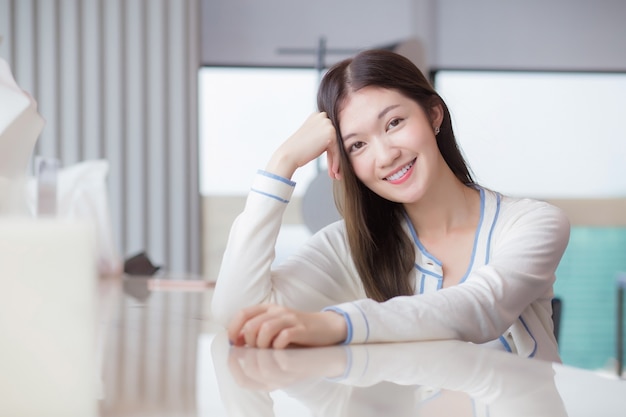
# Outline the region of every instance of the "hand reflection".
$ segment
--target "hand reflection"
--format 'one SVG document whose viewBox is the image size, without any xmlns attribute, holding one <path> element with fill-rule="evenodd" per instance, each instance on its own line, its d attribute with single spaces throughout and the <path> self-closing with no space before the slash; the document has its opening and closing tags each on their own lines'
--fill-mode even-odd
<svg viewBox="0 0 626 417">
<path fill-rule="evenodd" d="M 271 391 L 289 386 L 305 380 L 341 377 L 347 365 L 347 348 L 339 346 L 314 349 L 288 349 L 284 350 L 268 349 L 255 349 L 239 347 L 232 347 L 228 356 L 228 365 L 233 378 L 241 387 L 253 389 Z M 306 360 L 302 360 L 302 351 L 306 351 Z"/>
<path fill-rule="evenodd" d="M 518 356 L 459 341 L 358 345 L 317 348 L 288 349 L 283 351 L 230 347 L 225 339 L 216 338 L 213 343 L 214 362 L 223 400 L 233 415 L 253 415 L 274 416 L 273 400 L 269 393 L 278 390 L 296 399 L 315 415 L 325 416 L 368 415 L 415 415 L 426 416 L 443 415 L 470 416 L 481 414 L 495 416 L 567 416 L 565 408 L 554 383 L 554 372 L 551 363 L 522 358 Z M 245 403 L 255 403 L 254 409 L 246 408 Z"/>
</svg>

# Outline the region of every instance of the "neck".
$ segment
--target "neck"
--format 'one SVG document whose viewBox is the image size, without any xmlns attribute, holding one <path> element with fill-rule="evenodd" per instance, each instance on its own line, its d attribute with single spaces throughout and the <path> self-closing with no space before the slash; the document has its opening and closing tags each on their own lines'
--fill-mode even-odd
<svg viewBox="0 0 626 417">
<path fill-rule="evenodd" d="M 479 218 L 480 204 L 480 195 L 479 191 L 460 182 L 453 174 L 444 184 L 437 184 L 418 202 L 411 204 L 405 204 L 405 209 L 420 239 L 438 238 L 468 228 L 474 229 Z"/>
</svg>

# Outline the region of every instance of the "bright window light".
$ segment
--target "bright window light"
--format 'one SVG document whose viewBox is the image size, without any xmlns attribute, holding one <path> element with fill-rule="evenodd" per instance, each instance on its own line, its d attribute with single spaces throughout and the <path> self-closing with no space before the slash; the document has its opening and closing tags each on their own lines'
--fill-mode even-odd
<svg viewBox="0 0 626 417">
<path fill-rule="evenodd" d="M 435 87 L 449 106 L 457 139 L 479 183 L 489 188 L 511 195 L 541 198 L 613 198 L 626 196 L 626 124 L 623 119 L 626 109 L 626 73 L 490 71 L 476 71 L 440 70 L 435 73 Z"/>
<path fill-rule="evenodd" d="M 247 195 L 256 170 L 264 168 L 274 150 L 295 131 L 316 108 L 316 96 L 318 81 L 318 73 L 315 69 L 287 68 L 208 67 L 199 70 L 199 90 L 200 182 L 202 195 Z M 313 162 L 298 170 L 293 180 L 297 182 L 295 194 L 301 195 L 318 172 L 317 163 Z"/>
</svg>

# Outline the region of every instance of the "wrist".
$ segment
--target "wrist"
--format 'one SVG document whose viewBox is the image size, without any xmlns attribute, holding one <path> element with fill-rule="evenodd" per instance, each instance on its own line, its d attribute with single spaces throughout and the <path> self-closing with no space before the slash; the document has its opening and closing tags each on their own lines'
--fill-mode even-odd
<svg viewBox="0 0 626 417">
<path fill-rule="evenodd" d="M 333 335 L 333 344 L 337 344 L 345 342 L 347 338 L 348 332 L 348 328 L 347 321 L 343 314 L 333 310 L 327 310 L 322 313 L 327 316 L 328 325 L 332 335 Z"/>
<path fill-rule="evenodd" d="M 288 155 L 285 154 L 278 150 L 272 156 L 265 169 L 267 171 L 280 176 L 284 178 L 291 179 L 293 175 L 298 167 L 298 165 L 291 160 Z"/>
</svg>

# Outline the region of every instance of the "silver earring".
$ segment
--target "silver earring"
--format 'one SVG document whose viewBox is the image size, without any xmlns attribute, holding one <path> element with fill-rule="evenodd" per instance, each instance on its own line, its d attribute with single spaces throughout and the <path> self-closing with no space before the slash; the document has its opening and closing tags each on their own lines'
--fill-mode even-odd
<svg viewBox="0 0 626 417">
<path fill-rule="evenodd" d="M 437 125 L 434 129 L 435 136 L 436 134 L 437 136 L 440 132 L 440 127 L 438 126 Z"/>
</svg>

